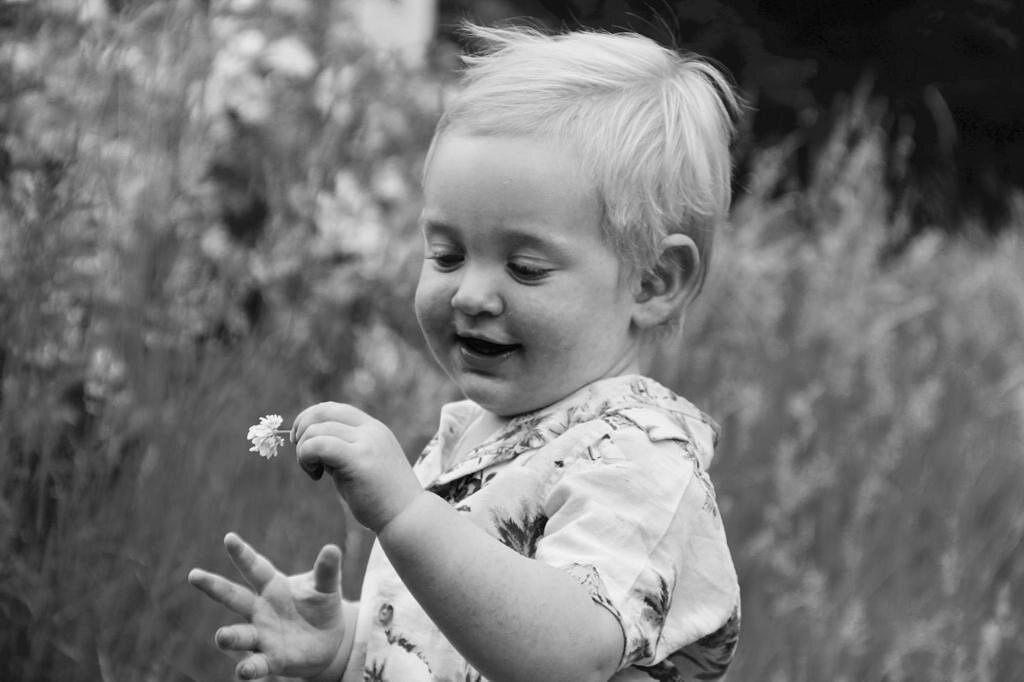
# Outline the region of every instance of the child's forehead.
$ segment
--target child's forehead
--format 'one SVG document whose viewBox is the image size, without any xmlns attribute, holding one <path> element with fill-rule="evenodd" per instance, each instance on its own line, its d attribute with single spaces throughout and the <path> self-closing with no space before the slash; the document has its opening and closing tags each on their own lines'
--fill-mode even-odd
<svg viewBox="0 0 1024 682">
<path fill-rule="evenodd" d="M 537 178 L 563 183 L 571 183 L 575 188 L 600 199 L 600 188 L 593 173 L 588 171 L 582 156 L 574 145 L 555 136 L 535 133 L 477 131 L 473 130 L 449 129 L 437 135 L 432 143 L 425 162 L 423 176 L 424 189 L 428 191 L 432 180 L 443 174 L 444 179 L 451 179 L 458 166 L 481 180 L 495 179 L 501 181 L 491 188 L 484 183 L 475 183 L 477 191 L 491 189 L 501 194 L 508 185 L 519 184 Z M 438 170 L 437 163 L 439 151 L 443 159 L 442 169 Z"/>
<path fill-rule="evenodd" d="M 457 134 L 440 139 L 425 176 L 424 203 L 420 224 L 430 234 L 441 236 L 471 230 L 479 235 L 483 230 L 520 243 L 548 239 L 567 241 L 585 240 L 589 243 L 603 236 L 603 204 L 592 182 L 581 170 L 576 157 L 542 138 Z"/>
<path fill-rule="evenodd" d="M 542 200 L 556 198 L 559 194 L 590 198 L 597 196 L 596 186 L 584 169 L 579 157 L 570 146 L 543 137 L 520 135 L 471 134 L 452 132 L 439 138 L 424 174 L 424 188 L 427 195 L 455 188 L 496 193 L 500 201 L 532 200 L 536 194 Z"/>
</svg>

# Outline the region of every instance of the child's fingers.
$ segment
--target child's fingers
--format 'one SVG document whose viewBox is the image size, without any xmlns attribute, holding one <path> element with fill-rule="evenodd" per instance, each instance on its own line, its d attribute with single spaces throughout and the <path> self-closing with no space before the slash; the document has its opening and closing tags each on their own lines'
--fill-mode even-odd
<svg viewBox="0 0 1024 682">
<path fill-rule="evenodd" d="M 296 452 L 315 439 L 333 439 L 339 441 L 337 445 L 344 447 L 356 444 L 363 440 L 360 427 L 352 426 L 343 423 L 333 422 L 319 422 L 309 425 L 303 432 L 296 444 Z M 333 447 L 328 443 L 321 443 L 320 446 L 330 451 Z"/>
<path fill-rule="evenodd" d="M 300 448 L 311 440 L 319 438 L 334 438 L 345 444 L 354 444 L 364 439 L 360 436 L 363 430 L 359 427 L 333 421 L 313 423 L 306 427 L 296 443 L 296 449 Z"/>
<path fill-rule="evenodd" d="M 255 598 L 251 591 L 220 576 L 200 569 L 194 569 L 188 573 L 188 582 L 203 592 L 212 599 L 223 605 L 235 613 L 245 618 L 251 618 L 254 611 L 254 604 Z"/>
<path fill-rule="evenodd" d="M 235 533 L 228 533 L 225 537 L 224 542 L 232 562 L 257 593 L 262 592 L 263 588 L 273 579 L 277 572 L 275 568 L 271 562 L 258 553 Z"/>
<path fill-rule="evenodd" d="M 318 461 L 303 461 L 300 459 L 299 463 L 304 472 L 313 480 L 319 480 L 322 476 L 324 472 L 324 465 Z"/>
<path fill-rule="evenodd" d="M 352 449 L 360 447 L 359 428 L 336 422 L 319 422 L 310 425 L 304 430 L 296 446 L 296 457 L 301 468 L 315 480 L 319 479 L 326 467 L 337 468 L 343 464 L 341 459 L 350 455 L 359 456 L 358 451 Z"/>
<path fill-rule="evenodd" d="M 248 680 L 264 678 L 270 675 L 271 671 L 269 660 L 263 653 L 255 653 L 241 660 L 236 667 L 236 673 L 239 678 L 243 680 Z"/>
<path fill-rule="evenodd" d="M 216 645 L 221 649 L 227 651 L 256 651 L 259 647 L 258 633 L 255 627 L 249 624 L 235 624 L 219 628 L 214 637 Z"/>
<path fill-rule="evenodd" d="M 344 466 L 346 459 L 355 454 L 352 450 L 353 444 L 338 438 L 330 436 L 317 436 L 309 438 L 305 438 L 301 444 L 296 446 L 296 458 L 301 468 L 315 480 L 319 479 L 325 469 L 335 470 Z"/>
<path fill-rule="evenodd" d="M 355 407 L 347 404 L 334 402 L 323 402 L 305 409 L 297 415 L 292 427 L 292 440 L 297 443 L 302 437 L 305 431 L 310 425 L 321 422 L 337 422 L 353 426 L 359 426 L 371 419 L 369 415 Z"/>
<path fill-rule="evenodd" d="M 305 440 L 320 436 L 328 436 L 335 437 L 350 442 L 354 442 L 364 430 L 361 425 L 355 425 L 344 422 L 331 420 L 333 421 L 320 421 L 311 423 L 304 428 L 302 433 L 296 444 L 300 444 Z"/>
<path fill-rule="evenodd" d="M 322 547 L 315 561 L 313 570 L 314 580 L 314 587 L 317 592 L 329 594 L 335 593 L 339 590 L 341 559 L 341 551 L 336 545 L 330 544 Z"/>
</svg>

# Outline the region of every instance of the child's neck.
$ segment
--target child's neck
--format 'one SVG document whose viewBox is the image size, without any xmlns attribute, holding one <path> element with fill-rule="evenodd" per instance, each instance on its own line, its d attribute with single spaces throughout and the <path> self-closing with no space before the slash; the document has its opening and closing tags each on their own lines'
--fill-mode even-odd
<svg viewBox="0 0 1024 682">
<path fill-rule="evenodd" d="M 469 424 L 454 448 L 456 456 L 462 456 L 483 443 L 504 428 L 510 419 L 496 415 L 489 411 L 483 410 L 480 415 Z"/>
</svg>

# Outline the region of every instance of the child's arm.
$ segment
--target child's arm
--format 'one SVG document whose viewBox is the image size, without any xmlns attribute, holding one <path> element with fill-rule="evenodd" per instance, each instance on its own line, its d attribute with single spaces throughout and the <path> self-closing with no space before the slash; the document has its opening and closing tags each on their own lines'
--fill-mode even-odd
<svg viewBox="0 0 1024 682">
<path fill-rule="evenodd" d="M 514 552 L 457 512 L 445 502 L 422 489 L 390 429 L 348 404 L 322 403 L 299 414 L 294 426 L 299 464 L 314 477 L 325 468 L 360 522 L 375 532 L 400 577 L 429 616 L 464 657 L 489 680 L 606 680 L 614 673 L 623 654 L 624 633 L 613 615 L 592 600 L 584 588 L 565 572 Z"/>
<path fill-rule="evenodd" d="M 337 546 L 328 545 L 321 549 L 310 572 L 287 577 L 237 535 L 230 533 L 225 538 L 225 545 L 233 563 L 252 588 L 248 588 L 201 569 L 193 569 L 188 576 L 189 582 L 215 600 L 246 619 L 246 623 L 222 627 L 215 633 L 215 642 L 221 650 L 243 653 L 235 671 L 241 679 L 257 679 L 273 674 L 327 681 L 339 679 L 351 652 L 356 612 L 355 604 L 342 601 L 339 589 L 341 555 Z"/>
<path fill-rule="evenodd" d="M 486 678 L 493 680 L 607 680 L 615 672 L 624 652 L 624 633 L 610 612 L 593 601 L 584 588 L 564 571 L 526 557 L 500 543 L 437 496 L 424 491 L 380 532 L 379 540 L 390 561 L 416 599 L 454 645 Z"/>
</svg>

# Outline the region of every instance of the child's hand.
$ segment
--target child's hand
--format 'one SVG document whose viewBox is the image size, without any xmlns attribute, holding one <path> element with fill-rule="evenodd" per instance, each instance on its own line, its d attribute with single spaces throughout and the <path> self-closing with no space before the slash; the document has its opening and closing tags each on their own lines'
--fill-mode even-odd
<svg viewBox="0 0 1024 682">
<path fill-rule="evenodd" d="M 355 407 L 337 403 L 320 403 L 305 410 L 297 416 L 292 429 L 299 465 L 314 479 L 319 478 L 325 469 L 330 473 L 339 492 L 349 505 L 358 521 L 377 534 L 423 491 L 394 435 L 386 426 Z"/>
<path fill-rule="evenodd" d="M 232 582 L 221 576 L 194 568 L 188 575 L 189 582 L 215 600 L 246 619 L 246 623 L 222 627 L 214 634 L 217 647 L 228 652 L 239 652 L 243 655 L 236 667 L 237 676 L 244 680 L 261 678 L 272 674 L 308 678 L 326 674 L 339 678 L 349 653 L 344 647 L 346 630 L 339 587 L 341 553 L 335 545 L 327 545 L 321 549 L 310 572 L 287 577 L 233 532 L 225 536 L 225 545 L 233 563 L 252 589 Z"/>
</svg>

